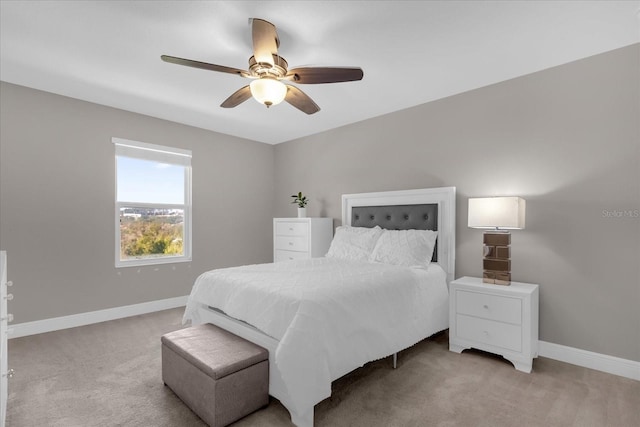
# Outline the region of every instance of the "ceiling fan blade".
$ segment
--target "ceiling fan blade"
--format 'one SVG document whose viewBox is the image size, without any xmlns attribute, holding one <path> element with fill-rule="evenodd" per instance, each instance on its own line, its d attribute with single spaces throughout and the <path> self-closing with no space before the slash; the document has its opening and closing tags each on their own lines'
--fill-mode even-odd
<svg viewBox="0 0 640 427">
<path fill-rule="evenodd" d="M 295 86 L 287 85 L 287 92 L 285 97 L 285 101 L 307 114 L 313 114 L 320 111 L 320 107 L 307 95 Z"/>
<path fill-rule="evenodd" d="M 227 73 L 234 74 L 238 75 L 242 77 L 249 77 L 249 73 L 246 71 L 230 67 L 213 64 L 192 60 L 175 57 L 166 55 L 162 55 L 161 59 L 166 62 L 175 64 L 208 70 Z"/>
<path fill-rule="evenodd" d="M 237 106 L 252 97 L 249 85 L 243 87 L 235 92 L 224 101 L 221 105 L 221 107 L 226 108 L 232 108 Z"/>
<path fill-rule="evenodd" d="M 254 54 L 257 63 L 267 63 L 274 66 L 273 55 L 277 55 L 277 49 L 279 46 L 279 41 L 275 26 L 269 22 L 261 19 L 253 18 L 252 21 L 252 34 Z"/>
<path fill-rule="evenodd" d="M 358 67 L 302 67 L 290 70 L 285 77 L 287 79 L 300 84 L 312 84 L 333 83 L 355 81 L 363 79 L 363 70 Z"/>
</svg>

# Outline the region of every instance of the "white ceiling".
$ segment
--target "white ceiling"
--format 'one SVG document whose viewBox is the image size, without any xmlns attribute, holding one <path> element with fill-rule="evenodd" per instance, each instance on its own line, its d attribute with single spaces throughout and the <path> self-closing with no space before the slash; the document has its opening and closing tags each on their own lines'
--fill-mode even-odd
<svg viewBox="0 0 640 427">
<path fill-rule="evenodd" d="M 283 142 L 438 99 L 638 42 L 640 38 L 638 15 L 639 1 L 213 1 L 0 1 L 0 80 L 266 143 Z M 361 66 L 365 77 L 359 82 L 317 85 L 299 85 L 322 109 L 311 117 L 285 103 L 268 109 L 251 99 L 231 110 L 218 107 L 229 95 L 249 82 L 236 76 L 163 63 L 159 55 L 165 54 L 244 69 L 252 50 L 248 17 L 264 18 L 276 25 L 280 40 L 279 52 L 292 67 L 305 65 L 326 66 Z"/>
</svg>

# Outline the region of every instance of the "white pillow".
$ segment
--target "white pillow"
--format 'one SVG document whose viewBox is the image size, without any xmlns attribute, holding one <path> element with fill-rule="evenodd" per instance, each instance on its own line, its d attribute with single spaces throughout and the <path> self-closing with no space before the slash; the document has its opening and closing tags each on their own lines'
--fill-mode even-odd
<svg viewBox="0 0 640 427">
<path fill-rule="evenodd" d="M 373 228 L 345 226 L 338 226 L 326 257 L 353 260 L 368 261 L 370 258 L 377 241 L 383 230 L 378 226 Z"/>
<path fill-rule="evenodd" d="M 396 265 L 412 267 L 428 267 L 431 261 L 438 232 L 429 230 L 384 230 L 377 242 L 370 259 L 371 261 Z"/>
</svg>

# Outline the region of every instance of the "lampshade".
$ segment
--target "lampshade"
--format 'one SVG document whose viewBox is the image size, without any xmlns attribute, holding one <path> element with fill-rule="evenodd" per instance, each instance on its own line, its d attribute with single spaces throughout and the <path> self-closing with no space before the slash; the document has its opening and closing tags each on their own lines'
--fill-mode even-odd
<svg viewBox="0 0 640 427">
<path fill-rule="evenodd" d="M 250 90 L 253 97 L 259 102 L 269 107 L 272 105 L 277 105 L 283 101 L 287 92 L 287 88 L 283 83 L 273 78 L 263 77 L 250 82 Z"/>
<path fill-rule="evenodd" d="M 525 228 L 525 200 L 519 197 L 491 197 L 487 198 L 470 198 L 468 204 L 468 227 L 473 228 L 500 229 L 521 229 Z"/>
</svg>

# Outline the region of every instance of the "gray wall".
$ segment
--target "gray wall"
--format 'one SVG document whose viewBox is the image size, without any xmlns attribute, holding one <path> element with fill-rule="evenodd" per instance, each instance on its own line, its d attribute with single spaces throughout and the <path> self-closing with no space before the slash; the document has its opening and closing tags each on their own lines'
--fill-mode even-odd
<svg viewBox="0 0 640 427">
<path fill-rule="evenodd" d="M 274 151 L 271 146 L 22 87 L 2 82 L 1 86 L 0 181 L 0 248 L 8 251 L 9 278 L 16 283 L 12 291 L 16 297 L 10 304 L 16 323 L 38 320 L 185 295 L 189 293 L 197 275 L 210 268 L 271 261 Z M 188 149 L 193 151 L 193 262 L 180 264 L 116 269 L 114 265 L 114 200 L 115 182 L 114 137 Z M 256 215 L 256 205 L 263 214 Z"/>
<path fill-rule="evenodd" d="M 310 196 L 309 216 L 331 216 L 340 224 L 340 194 L 444 186 L 457 186 L 457 260 L 456 277 L 481 275 L 481 231 L 466 228 L 468 197 L 519 195 L 527 200 L 527 229 L 512 232 L 512 272 L 514 280 L 540 284 L 540 340 L 640 361 L 640 218 L 605 216 L 610 212 L 640 209 L 640 156 L 639 105 L 640 45 L 636 45 L 316 135 L 277 145 L 275 156 L 276 216 L 294 215 L 288 196 L 301 190 Z"/>
</svg>

